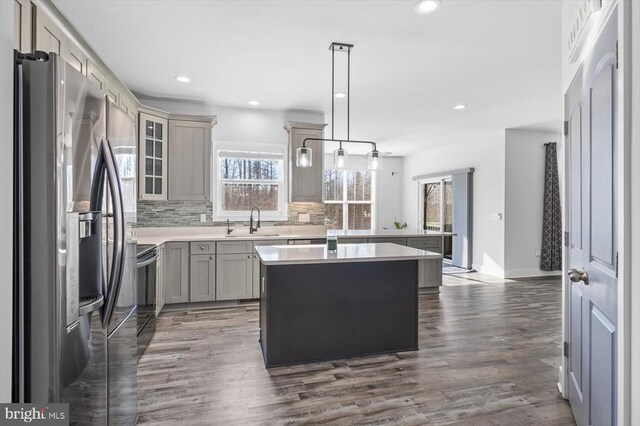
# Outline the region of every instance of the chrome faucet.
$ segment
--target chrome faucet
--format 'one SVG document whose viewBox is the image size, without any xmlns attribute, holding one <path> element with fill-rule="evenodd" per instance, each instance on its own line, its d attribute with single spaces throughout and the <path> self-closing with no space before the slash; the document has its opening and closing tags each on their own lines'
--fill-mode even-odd
<svg viewBox="0 0 640 426">
<path fill-rule="evenodd" d="M 250 222 L 250 231 L 249 229 L 250 234 L 252 234 L 258 230 L 261 226 L 260 221 L 260 214 L 261 216 L 260 209 L 257 207 L 252 207 L 251 209 Z M 257 223 L 255 227 L 254 226 L 254 221 L 253 214 L 254 210 L 256 210 L 258 215 L 257 219 Z"/>
<path fill-rule="evenodd" d="M 226 220 L 227 226 L 227 235 L 231 234 L 233 231 L 234 230 L 230 228 L 230 223 L 229 219 Z"/>
</svg>

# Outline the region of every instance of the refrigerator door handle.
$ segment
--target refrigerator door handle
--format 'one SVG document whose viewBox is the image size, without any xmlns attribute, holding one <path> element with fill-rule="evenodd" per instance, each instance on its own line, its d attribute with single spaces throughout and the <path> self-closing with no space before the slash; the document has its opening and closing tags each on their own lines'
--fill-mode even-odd
<svg viewBox="0 0 640 426">
<path fill-rule="evenodd" d="M 109 182 L 109 191 L 112 199 L 114 214 L 114 238 L 113 259 L 111 273 L 106 291 L 106 297 L 104 315 L 102 321 L 103 327 L 107 328 L 112 317 L 118 297 L 122 281 L 125 251 L 125 223 L 122 190 L 115 157 L 108 139 L 102 143 L 103 153 L 103 158 L 106 170 L 106 175 Z"/>
</svg>

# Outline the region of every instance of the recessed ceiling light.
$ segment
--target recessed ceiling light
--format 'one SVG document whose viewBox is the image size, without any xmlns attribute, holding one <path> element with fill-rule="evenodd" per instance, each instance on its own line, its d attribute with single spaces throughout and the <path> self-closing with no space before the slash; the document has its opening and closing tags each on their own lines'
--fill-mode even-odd
<svg viewBox="0 0 640 426">
<path fill-rule="evenodd" d="M 421 0 L 416 4 L 415 8 L 415 12 L 422 15 L 436 12 L 441 6 L 442 4 L 441 0 Z"/>
<path fill-rule="evenodd" d="M 177 81 L 182 83 L 186 83 L 190 82 L 190 79 L 188 77 L 179 75 L 174 77 Z"/>
<path fill-rule="evenodd" d="M 463 110 L 467 108 L 468 106 L 465 104 L 458 104 L 453 107 L 453 109 L 458 110 Z"/>
<path fill-rule="evenodd" d="M 338 99 L 346 98 L 346 93 L 340 92 L 334 94 L 335 98 L 340 98 Z"/>
<path fill-rule="evenodd" d="M 255 100 L 252 100 L 247 103 L 252 106 L 256 106 L 260 105 L 259 101 Z"/>
</svg>

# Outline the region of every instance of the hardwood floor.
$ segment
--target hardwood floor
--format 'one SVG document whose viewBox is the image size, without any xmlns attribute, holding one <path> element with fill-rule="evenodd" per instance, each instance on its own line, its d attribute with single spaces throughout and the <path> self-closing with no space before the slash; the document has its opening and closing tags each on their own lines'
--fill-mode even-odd
<svg viewBox="0 0 640 426">
<path fill-rule="evenodd" d="M 271 369 L 265 370 L 258 342 L 258 307 L 255 303 L 219 309 L 206 309 L 163 313 L 158 319 L 156 335 L 140 361 L 138 373 L 138 396 L 139 424 L 169 425 L 332 424 L 369 424 L 550 425 L 575 425 L 568 403 L 561 399 L 556 385 L 561 354 L 561 284 L 557 279 L 510 281 L 486 278 L 478 274 L 464 274 L 446 278 L 441 294 L 420 294 L 420 351 Z"/>
</svg>

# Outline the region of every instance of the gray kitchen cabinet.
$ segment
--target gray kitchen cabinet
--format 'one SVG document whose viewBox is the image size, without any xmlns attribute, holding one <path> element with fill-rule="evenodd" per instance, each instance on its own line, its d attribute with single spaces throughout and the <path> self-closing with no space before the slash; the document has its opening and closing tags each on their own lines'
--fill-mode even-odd
<svg viewBox="0 0 640 426">
<path fill-rule="evenodd" d="M 184 242 L 171 242 L 165 244 L 164 259 L 164 299 L 166 304 L 175 303 L 184 303 L 189 302 L 189 243 Z"/>
<path fill-rule="evenodd" d="M 442 259 L 433 259 L 429 260 L 423 260 L 419 262 L 418 279 L 419 277 L 419 287 L 423 288 L 438 287 L 442 285 Z M 413 237 L 407 238 L 407 246 L 432 252 L 443 253 L 443 238 L 438 236 L 432 237 Z"/>
<path fill-rule="evenodd" d="M 216 254 L 216 241 L 196 241 L 190 243 L 190 252 L 192 255 L 197 254 Z"/>
<path fill-rule="evenodd" d="M 406 238 L 388 237 L 375 237 L 373 238 L 369 238 L 368 241 L 370 243 L 390 243 L 402 245 L 407 245 Z"/>
<path fill-rule="evenodd" d="M 432 237 L 413 237 L 407 238 L 407 246 L 423 250 L 432 251 L 442 253 L 443 238 L 439 236 L 434 236 Z"/>
<path fill-rule="evenodd" d="M 24 53 L 31 52 L 32 50 L 32 21 L 33 7 L 30 0 L 14 0 L 14 48 Z"/>
<path fill-rule="evenodd" d="M 168 120 L 160 116 L 154 115 L 144 112 L 140 112 L 139 117 L 139 180 L 138 184 L 139 192 L 139 198 L 142 200 L 167 200 L 167 160 Z"/>
<path fill-rule="evenodd" d="M 168 170 L 168 199 L 179 201 L 208 201 L 211 197 L 211 173 L 212 133 L 213 119 L 209 117 L 208 121 L 192 121 L 173 119 L 169 119 Z"/>
<path fill-rule="evenodd" d="M 130 97 L 123 93 L 121 94 L 119 104 L 120 108 L 124 110 L 131 119 L 135 122 L 137 122 L 137 109 L 135 106 L 135 102 Z"/>
<path fill-rule="evenodd" d="M 101 91 L 106 92 L 106 79 L 104 74 L 101 70 L 98 65 L 93 62 L 94 61 L 89 60 L 87 66 L 87 78 L 98 87 Z"/>
<path fill-rule="evenodd" d="M 156 316 L 160 314 L 165 302 L 164 285 L 164 245 L 157 246 L 158 253 L 158 257 L 156 263 Z"/>
<path fill-rule="evenodd" d="M 216 300 L 216 257 L 213 255 L 190 255 L 190 275 L 189 284 L 190 302 L 211 301 Z"/>
<path fill-rule="evenodd" d="M 253 241 L 227 241 L 223 242 L 217 242 L 217 250 L 218 254 L 248 254 L 252 253 L 253 245 Z"/>
<path fill-rule="evenodd" d="M 251 253 L 243 254 L 227 254 L 217 255 L 216 286 L 216 300 L 225 300 L 248 299 L 253 298 L 253 265 L 254 259 Z"/>
<path fill-rule="evenodd" d="M 284 128 L 288 131 L 289 137 L 289 196 L 290 202 L 315 202 L 319 203 L 323 202 L 324 175 L 324 150 L 322 141 L 308 141 L 305 146 L 312 149 L 312 166 L 304 168 L 296 166 L 296 156 L 297 148 L 302 147 L 305 138 L 323 138 L 323 130 L 326 124 L 320 124 L 293 122 L 287 122 Z"/>
<path fill-rule="evenodd" d="M 253 256 L 252 275 L 252 299 L 260 299 L 260 260 L 258 255 L 255 253 L 251 256 Z"/>
<path fill-rule="evenodd" d="M 42 5 L 35 6 L 35 12 L 36 20 L 31 22 L 36 25 L 32 34 L 35 36 L 34 45 L 34 50 L 38 50 L 46 52 L 54 52 L 85 76 L 87 75 L 87 57 L 83 50 L 69 37 L 69 31 L 61 27 L 50 16 Z"/>
<path fill-rule="evenodd" d="M 117 104 L 119 104 L 120 100 L 120 92 L 119 88 L 116 84 L 111 81 L 110 82 L 107 78 L 106 85 L 106 94 L 109 99 L 113 102 Z"/>
<path fill-rule="evenodd" d="M 422 260 L 419 262 L 418 273 L 419 287 L 422 288 L 438 287 L 442 285 L 443 280 L 442 263 L 442 259 L 431 259 L 429 260 Z"/>
</svg>

